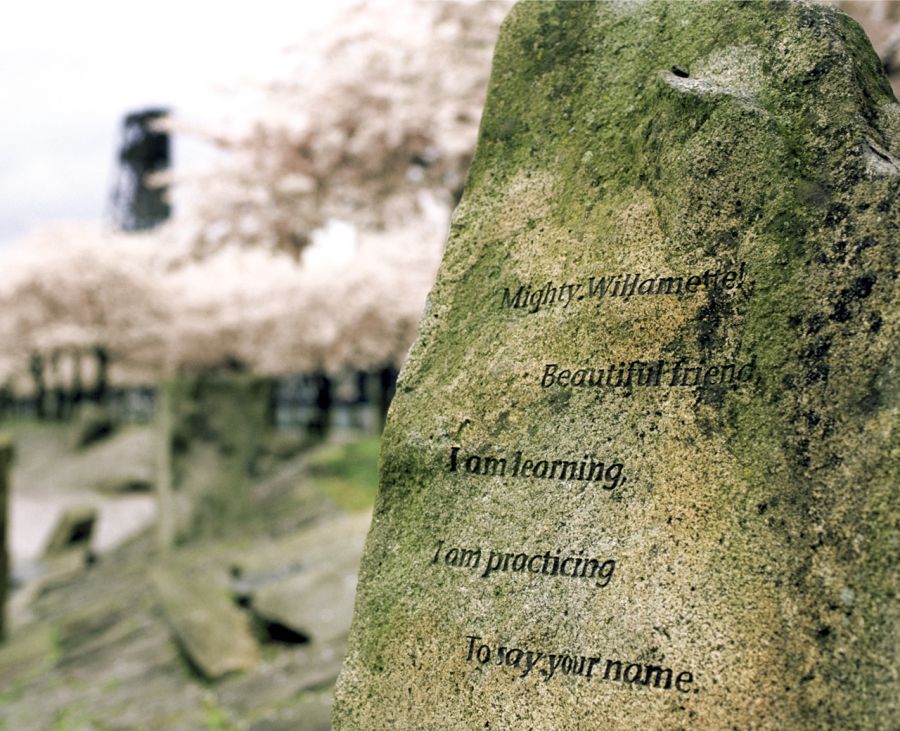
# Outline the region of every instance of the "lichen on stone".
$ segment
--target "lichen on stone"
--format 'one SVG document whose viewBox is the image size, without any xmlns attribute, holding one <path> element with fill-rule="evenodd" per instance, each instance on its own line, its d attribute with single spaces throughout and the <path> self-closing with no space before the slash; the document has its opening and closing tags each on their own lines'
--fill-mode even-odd
<svg viewBox="0 0 900 731">
<path fill-rule="evenodd" d="M 379 497 L 362 567 L 350 648 L 336 697 L 336 729 L 517 728 L 888 728 L 898 713 L 898 685 L 882 661 L 896 652 L 896 483 L 898 178 L 892 167 L 900 157 L 897 103 L 861 28 L 831 8 L 799 2 L 687 2 L 652 0 L 642 3 L 525 2 L 514 7 L 500 35 L 476 153 L 420 333 L 399 381 L 384 437 Z M 455 560 L 476 550 L 511 554 L 607 556 L 617 561 L 613 578 L 602 588 L 538 572 L 460 570 Z M 510 474 L 522 461 L 621 464 L 626 480 L 609 489 L 577 479 L 549 480 Z M 598 660 L 601 678 L 536 672 L 516 676 L 510 650 Z M 648 686 L 633 669 L 660 666 L 691 674 L 687 692 Z M 631 687 L 603 678 L 607 658 L 621 658 Z M 631 295 L 600 293 L 602 287 L 634 287 Z M 652 363 L 667 375 L 653 385 Z"/>
</svg>

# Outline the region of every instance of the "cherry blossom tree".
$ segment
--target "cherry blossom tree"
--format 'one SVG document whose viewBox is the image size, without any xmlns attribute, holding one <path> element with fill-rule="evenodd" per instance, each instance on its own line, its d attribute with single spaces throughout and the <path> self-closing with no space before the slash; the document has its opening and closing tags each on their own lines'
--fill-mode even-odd
<svg viewBox="0 0 900 731">
<path fill-rule="evenodd" d="M 271 373 L 370 366 L 399 361 L 409 344 L 439 257 L 444 233 L 432 224 L 437 209 L 444 220 L 459 193 L 473 148 L 497 29 L 509 3 L 496 0 L 479 3 L 374 2 L 347 9 L 330 27 L 285 55 L 285 67 L 245 93 L 255 99 L 222 128 L 202 132 L 225 152 L 213 169 L 180 180 L 187 204 L 169 224 L 146 234 L 125 236 L 98 225 L 63 224 L 41 227 L 23 242 L 21 257 L 3 265 L 12 274 L 1 285 L 3 343 L 0 350 L 5 369 L 31 379 L 33 391 L 42 392 L 60 378 L 60 353 L 73 353 L 75 373 L 81 374 L 81 354 L 90 353 L 100 381 L 152 379 L 181 370 L 234 362 Z M 359 227 L 358 253 L 351 262 L 309 263 L 302 255 L 319 228 L 338 218 Z"/>
<path fill-rule="evenodd" d="M 356 5 L 339 16 L 331 27 L 288 54 L 284 73 L 246 92 L 245 114 L 216 130 L 196 130 L 228 154 L 213 170 L 181 180 L 182 195 L 190 200 L 191 215 L 181 221 L 183 235 L 203 254 L 234 243 L 282 250 L 298 256 L 310 242 L 312 233 L 330 219 L 348 220 L 365 229 L 386 229 L 416 213 L 421 190 L 451 207 L 459 197 L 473 151 L 490 68 L 492 50 L 500 23 L 511 3 L 506 1 L 421 3 L 397 1 Z M 176 127 L 192 129 L 182 121 Z"/>
<path fill-rule="evenodd" d="M 360 4 L 344 11 L 330 26 L 285 54 L 283 67 L 234 96 L 234 115 L 220 125 L 198 129 L 182 118 L 167 122 L 176 131 L 198 135 L 214 144 L 222 153 L 208 170 L 176 175 L 179 205 L 171 222 L 148 233 L 123 234 L 97 224 L 59 224 L 40 227 L 0 263 L 0 381 L 35 394 L 37 404 L 61 403 L 64 387 L 73 395 L 102 397 L 106 383 L 149 383 L 178 372 L 236 364 L 267 374 L 318 373 L 327 387 L 327 374 L 346 369 L 376 370 L 399 365 L 409 347 L 441 254 L 450 211 L 458 199 L 473 150 L 499 24 L 512 3 L 505 0 L 469 3 L 389 1 Z M 862 21 L 888 63 L 895 63 L 898 30 L 897 3 L 840 1 L 839 5 Z M 354 227 L 356 242 L 344 259 L 313 244 L 321 230 L 337 220 Z"/>
<path fill-rule="evenodd" d="M 99 224 L 69 223 L 39 227 L 2 260 L 4 275 L 0 289 L 0 361 L 5 367 L 0 380 L 17 382 L 21 391 L 24 373 L 29 377 L 39 416 L 44 409 L 48 389 L 56 392 L 56 408 L 61 410 L 61 394 L 66 390 L 102 401 L 110 381 L 143 380 L 154 377 L 160 363 L 161 348 L 168 318 L 153 272 L 157 267 L 154 243 L 146 236 L 126 236 Z M 85 388 L 84 359 L 93 370 L 92 387 Z M 63 361 L 68 361 L 68 373 L 63 373 Z M 63 379 L 71 382 L 63 389 Z"/>
</svg>

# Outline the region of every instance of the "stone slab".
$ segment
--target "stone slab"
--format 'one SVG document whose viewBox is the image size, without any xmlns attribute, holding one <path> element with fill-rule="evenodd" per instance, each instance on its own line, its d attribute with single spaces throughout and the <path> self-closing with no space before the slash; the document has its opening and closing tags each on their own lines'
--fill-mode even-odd
<svg viewBox="0 0 900 731">
<path fill-rule="evenodd" d="M 43 555 L 47 559 L 75 550 L 89 549 L 98 515 L 97 509 L 90 505 L 74 505 L 63 510 L 58 519 L 46 543 Z"/>
<path fill-rule="evenodd" d="M 224 588 L 207 578 L 175 568 L 157 568 L 152 573 L 153 584 L 168 622 L 179 644 L 196 669 L 209 679 L 217 679 L 233 672 L 249 670 L 257 665 L 259 659 L 257 646 L 247 617 L 233 604 Z"/>
</svg>

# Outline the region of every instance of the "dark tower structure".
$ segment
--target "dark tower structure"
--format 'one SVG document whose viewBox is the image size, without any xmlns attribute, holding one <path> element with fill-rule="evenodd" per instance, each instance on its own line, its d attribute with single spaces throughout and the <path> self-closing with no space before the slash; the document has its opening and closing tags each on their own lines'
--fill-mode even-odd
<svg viewBox="0 0 900 731">
<path fill-rule="evenodd" d="M 124 120 L 122 141 L 118 157 L 119 162 L 113 188 L 111 205 L 113 222 L 124 231 L 137 231 L 152 228 L 168 218 L 171 211 L 167 198 L 167 186 L 150 187 L 147 176 L 169 169 L 170 161 L 170 138 L 168 133 L 157 129 L 155 123 L 167 116 L 169 110 L 162 108 L 152 108 L 128 114 Z"/>
</svg>

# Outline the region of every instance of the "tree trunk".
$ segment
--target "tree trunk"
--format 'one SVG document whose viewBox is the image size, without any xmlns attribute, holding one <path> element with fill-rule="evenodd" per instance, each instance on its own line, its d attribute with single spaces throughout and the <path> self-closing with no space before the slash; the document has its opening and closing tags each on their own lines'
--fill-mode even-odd
<svg viewBox="0 0 900 731">
<path fill-rule="evenodd" d="M 380 423 L 382 430 L 384 427 L 389 407 L 395 393 L 398 372 L 391 364 L 382 368 L 379 372 L 379 411 Z"/>
<path fill-rule="evenodd" d="M 34 393 L 35 415 L 36 419 L 44 419 L 46 415 L 46 385 L 44 377 L 44 358 L 40 353 L 32 352 L 30 359 L 30 371 L 34 386 Z"/>
<path fill-rule="evenodd" d="M 356 398 L 352 405 L 352 423 L 355 429 L 362 431 L 369 425 L 369 411 L 370 401 L 368 392 L 369 386 L 369 377 L 366 371 L 358 370 L 355 374 L 355 378 L 357 394 Z"/>
<path fill-rule="evenodd" d="M 71 401 L 73 412 L 84 399 L 84 390 L 82 374 L 82 350 L 76 349 L 72 352 L 73 364 L 73 378 L 71 394 Z"/>
<path fill-rule="evenodd" d="M 319 371 L 314 376 L 316 387 L 315 412 L 309 424 L 309 433 L 321 438 L 326 438 L 330 429 L 332 400 L 332 386 L 330 377 L 323 371 Z"/>
<path fill-rule="evenodd" d="M 13 394 L 9 386 L 5 385 L 0 386 L 0 421 L 14 416 L 14 407 L 15 403 Z"/>
<path fill-rule="evenodd" d="M 176 510 L 173 481 L 172 438 L 173 427 L 171 394 L 164 384 L 159 384 L 156 394 L 155 453 L 155 483 L 158 506 L 158 514 L 156 523 L 157 535 L 157 544 L 160 550 L 164 552 L 174 547 L 176 536 Z"/>
<path fill-rule="evenodd" d="M 7 529 L 10 481 L 9 476 L 13 455 L 13 443 L 9 437 L 0 434 L 0 642 L 4 639 L 6 629 L 5 618 L 5 604 L 10 575 L 10 564 L 7 544 L 9 531 Z"/>
<path fill-rule="evenodd" d="M 104 404 L 108 394 L 108 382 L 109 354 L 107 350 L 104 346 L 95 346 L 94 353 L 97 363 L 97 373 L 95 386 L 92 395 L 92 400 L 96 403 L 100 405 Z"/>
<path fill-rule="evenodd" d="M 53 408 L 53 418 L 58 421 L 62 421 L 66 415 L 66 397 L 61 368 L 61 352 L 58 350 L 53 350 L 50 356 L 50 373 L 52 382 Z"/>
</svg>

